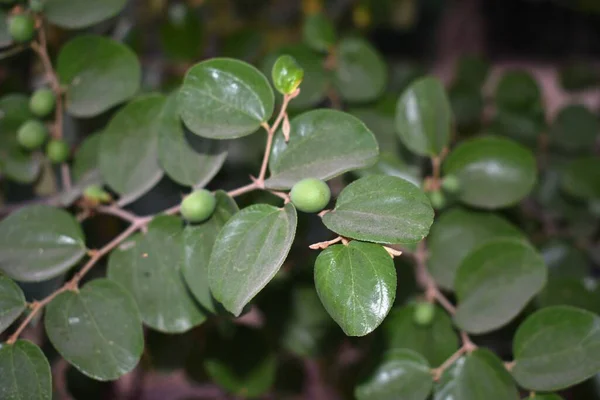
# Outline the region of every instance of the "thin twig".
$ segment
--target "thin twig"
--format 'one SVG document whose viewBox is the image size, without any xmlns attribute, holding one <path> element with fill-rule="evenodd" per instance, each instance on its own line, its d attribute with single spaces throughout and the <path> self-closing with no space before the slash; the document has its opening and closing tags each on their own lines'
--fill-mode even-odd
<svg viewBox="0 0 600 400">
<path fill-rule="evenodd" d="M 228 191 L 228 195 L 232 197 L 236 197 L 238 196 L 254 190 L 258 188 L 255 182 L 251 183 L 234 190 Z"/>
<path fill-rule="evenodd" d="M 435 381 L 438 381 L 441 377 L 444 371 L 452 365 L 461 357 L 465 354 L 466 350 L 464 347 L 461 347 L 445 361 L 438 367 L 432 370 L 432 374 Z"/>
<path fill-rule="evenodd" d="M 334 239 L 328 241 L 324 241 L 316 243 L 309 245 L 309 248 L 314 250 L 321 249 L 325 249 L 331 245 L 339 242 L 342 241 L 342 237 L 339 236 Z"/>
<path fill-rule="evenodd" d="M 140 219 L 138 216 L 128 211 L 113 205 L 109 206 L 104 206 L 100 205 L 95 208 L 96 211 L 103 214 L 112 215 L 127 221 L 134 223 Z"/>
</svg>

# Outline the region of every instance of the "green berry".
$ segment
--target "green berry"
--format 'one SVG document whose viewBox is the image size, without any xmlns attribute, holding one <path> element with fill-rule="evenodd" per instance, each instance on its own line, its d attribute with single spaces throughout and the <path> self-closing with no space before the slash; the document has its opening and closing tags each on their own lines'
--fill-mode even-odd
<svg viewBox="0 0 600 400">
<path fill-rule="evenodd" d="M 35 115 L 39 117 L 45 117 L 49 115 L 53 110 L 55 106 L 56 99 L 53 91 L 49 89 L 45 88 L 44 89 L 40 89 L 34 92 L 30 99 L 29 105 L 31 112 Z"/>
<path fill-rule="evenodd" d="M 43 11 L 44 7 L 44 0 L 30 0 L 29 2 L 29 6 L 30 10 L 36 13 L 39 13 Z"/>
<path fill-rule="evenodd" d="M 420 302 L 415 305 L 413 317 L 415 323 L 420 326 L 429 326 L 433 320 L 435 312 L 435 308 L 434 304 L 427 302 Z"/>
<path fill-rule="evenodd" d="M 17 138 L 20 145 L 25 148 L 29 150 L 33 150 L 39 147 L 43 144 L 47 137 L 48 133 L 46 128 L 43 123 L 37 120 L 30 120 L 21 125 L 17 133 Z"/>
<path fill-rule="evenodd" d="M 446 204 L 446 200 L 444 195 L 441 191 L 437 190 L 435 191 L 429 192 L 429 197 L 432 207 L 437 210 L 442 209 Z"/>
<path fill-rule="evenodd" d="M 276 89 L 283 94 L 291 94 L 296 90 L 302 81 L 304 76 L 304 71 L 296 61 L 294 58 L 288 55 L 281 55 L 276 61 L 272 69 L 272 78 Z"/>
<path fill-rule="evenodd" d="M 106 203 L 110 201 L 111 197 L 109 193 L 104 190 L 100 185 L 90 185 L 85 188 L 83 194 L 85 198 L 94 202 L 102 203 Z"/>
<path fill-rule="evenodd" d="M 51 140 L 48 144 L 46 148 L 46 154 L 49 160 L 54 163 L 63 163 L 68 159 L 70 151 L 69 147 L 65 141 L 61 140 Z"/>
<path fill-rule="evenodd" d="M 290 195 L 291 201 L 298 210 L 309 213 L 319 212 L 325 208 L 329 202 L 331 195 L 330 189 L 326 183 L 321 180 L 314 178 L 307 178 L 296 183 L 292 188 Z"/>
<path fill-rule="evenodd" d="M 209 218 L 213 213 L 216 207 L 216 200 L 213 194 L 209 191 L 205 189 L 200 189 L 193 192 L 184 198 L 181 204 L 181 215 L 187 220 L 191 222 L 201 222 Z"/>
<path fill-rule="evenodd" d="M 441 185 L 444 190 L 450 193 L 455 193 L 459 191 L 460 189 L 460 182 L 458 178 L 454 175 L 448 175 L 443 178 Z"/>
<path fill-rule="evenodd" d="M 19 14 L 10 18 L 8 25 L 8 31 L 10 35 L 15 41 L 20 42 L 25 42 L 29 41 L 34 37 L 35 29 L 35 23 L 34 19 L 29 15 L 23 14 Z"/>
</svg>

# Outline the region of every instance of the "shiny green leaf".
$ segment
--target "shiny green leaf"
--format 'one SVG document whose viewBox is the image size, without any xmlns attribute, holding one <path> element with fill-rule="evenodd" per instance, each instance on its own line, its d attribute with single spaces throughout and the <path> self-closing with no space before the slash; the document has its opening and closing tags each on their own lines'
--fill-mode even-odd
<svg viewBox="0 0 600 400">
<path fill-rule="evenodd" d="M 127 0 L 103 0 L 98 2 L 86 0 L 44 0 L 44 6 L 43 13 L 50 23 L 68 29 L 78 29 L 87 27 L 98 23 L 115 16 L 125 7 Z"/>
<path fill-rule="evenodd" d="M 373 175 L 361 178 L 344 188 L 338 197 L 335 208 L 323 216 L 323 222 L 331 230 L 345 237 L 380 243 L 395 244 L 404 243 L 408 244 L 418 242 L 424 238 L 428 233 L 433 221 L 434 214 L 428 199 L 421 189 L 406 180 L 391 176 Z"/>
<path fill-rule="evenodd" d="M 34 344 L 28 341 L 23 340 L 19 340 L 12 344 L 0 344 L 0 399 L 7 400 L 52 400 L 52 379 L 50 366 L 43 352 Z"/>
<path fill-rule="evenodd" d="M 561 176 L 561 187 L 564 191 L 573 196 L 583 200 L 600 200 L 600 159 L 596 157 L 588 157 L 576 159 L 567 164 Z"/>
<path fill-rule="evenodd" d="M 7 328 L 22 314 L 26 307 L 26 301 L 23 292 L 19 286 L 9 278 L 1 274 L 0 275 L 0 334 Z"/>
<path fill-rule="evenodd" d="M 143 332 L 138 310 L 131 296 L 119 285 L 107 279 L 97 279 L 88 283 L 78 291 L 65 291 L 54 298 L 46 308 L 45 321 L 46 332 L 51 343 L 62 356 L 82 373 L 94 379 L 103 381 L 116 379 L 132 370 L 139 361 L 144 347 Z"/>
</svg>

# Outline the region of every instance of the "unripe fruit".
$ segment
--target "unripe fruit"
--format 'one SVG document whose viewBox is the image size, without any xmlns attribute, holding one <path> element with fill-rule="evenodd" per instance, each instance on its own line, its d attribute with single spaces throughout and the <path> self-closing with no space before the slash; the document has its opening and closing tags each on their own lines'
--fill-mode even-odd
<svg viewBox="0 0 600 400">
<path fill-rule="evenodd" d="M 444 190 L 450 193 L 455 193 L 459 191 L 460 189 L 460 182 L 458 178 L 454 175 L 448 175 L 443 178 L 441 185 Z"/>
<path fill-rule="evenodd" d="M 51 113 L 55 106 L 56 99 L 54 94 L 52 90 L 46 88 L 40 89 L 34 92 L 30 99 L 29 106 L 30 109 L 33 114 L 39 117 L 45 117 Z"/>
<path fill-rule="evenodd" d="M 275 88 L 282 94 L 291 94 L 296 90 L 302 81 L 304 76 L 304 71 L 296 61 L 294 58 L 288 55 L 281 55 L 276 61 L 272 69 L 272 77 Z"/>
<path fill-rule="evenodd" d="M 331 195 L 329 187 L 326 183 L 321 180 L 314 178 L 307 178 L 296 183 L 292 188 L 290 195 L 291 201 L 298 210 L 309 213 L 319 212 L 325 208 L 329 202 Z"/>
<path fill-rule="evenodd" d="M 106 203 L 110 201 L 111 197 L 109 193 L 104 190 L 101 186 L 97 185 L 91 185 L 84 188 L 83 196 L 88 200 L 95 203 Z"/>
<path fill-rule="evenodd" d="M 69 147 L 65 141 L 61 140 L 51 140 L 48 144 L 46 148 L 46 154 L 49 160 L 54 163 L 63 163 L 68 159 L 70 151 Z"/>
<path fill-rule="evenodd" d="M 413 319 L 416 324 L 420 326 L 429 326 L 433 320 L 435 312 L 435 308 L 434 304 L 427 302 L 421 302 L 416 304 L 414 310 Z"/>
<path fill-rule="evenodd" d="M 184 198 L 181 204 L 181 215 L 187 220 L 191 222 L 201 222 L 209 218 L 213 213 L 216 207 L 216 200 L 213 194 L 209 191 L 205 189 L 200 189 L 193 192 Z"/>
<path fill-rule="evenodd" d="M 429 197 L 432 207 L 437 210 L 443 208 L 446 204 L 446 200 L 444 195 L 441 191 L 437 190 L 435 191 L 429 192 Z"/>
<path fill-rule="evenodd" d="M 29 15 L 23 14 L 19 14 L 14 16 L 9 20 L 8 27 L 8 31 L 11 37 L 17 42 L 25 42 L 29 41 L 33 38 L 35 31 L 35 23 L 34 19 Z"/>
<path fill-rule="evenodd" d="M 48 133 L 46 128 L 43 123 L 37 120 L 30 120 L 21 125 L 17 133 L 17 139 L 20 145 L 25 148 L 29 150 L 33 150 L 39 147 L 43 144 L 47 137 Z"/>
<path fill-rule="evenodd" d="M 36 13 L 39 13 L 43 11 L 44 5 L 44 0 L 30 0 L 29 2 L 29 6 L 30 10 Z"/>
</svg>

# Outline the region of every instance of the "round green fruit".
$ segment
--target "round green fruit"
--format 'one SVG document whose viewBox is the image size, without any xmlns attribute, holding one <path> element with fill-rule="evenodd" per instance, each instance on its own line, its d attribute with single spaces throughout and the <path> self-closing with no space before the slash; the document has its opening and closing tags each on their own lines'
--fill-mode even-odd
<svg viewBox="0 0 600 400">
<path fill-rule="evenodd" d="M 37 120 L 30 120 L 21 125 L 17 133 L 17 139 L 20 145 L 25 148 L 29 150 L 33 150 L 41 146 L 45 141 L 47 137 L 48 133 L 46 128 L 43 123 Z"/>
<path fill-rule="evenodd" d="M 444 195 L 441 191 L 437 190 L 428 193 L 431 204 L 434 209 L 438 210 L 443 208 L 446 204 L 446 199 Z"/>
<path fill-rule="evenodd" d="M 191 222 L 202 222 L 209 218 L 213 213 L 216 207 L 216 200 L 213 194 L 209 191 L 205 189 L 200 189 L 193 192 L 184 198 L 181 204 L 181 215 L 187 220 Z"/>
<path fill-rule="evenodd" d="M 51 140 L 48 144 L 46 148 L 46 154 L 49 160 L 54 163 L 63 163 L 68 159 L 70 151 L 69 147 L 65 141 L 61 140 Z"/>
<path fill-rule="evenodd" d="M 110 201 L 111 197 L 109 193 L 104 190 L 100 185 L 90 185 L 85 188 L 83 194 L 85 198 L 94 202 L 102 203 L 106 203 Z"/>
<path fill-rule="evenodd" d="M 460 189 L 460 182 L 458 178 L 454 175 L 448 175 L 443 178 L 441 185 L 444 190 L 450 193 L 455 193 L 459 191 Z"/>
<path fill-rule="evenodd" d="M 276 61 L 272 69 L 272 77 L 275 88 L 283 94 L 291 94 L 298 88 L 302 81 L 304 76 L 304 71 L 296 61 L 294 58 L 288 55 L 281 55 Z"/>
<path fill-rule="evenodd" d="M 307 178 L 296 183 L 292 188 L 290 195 L 291 201 L 298 210 L 309 213 L 319 212 L 325 208 L 329 202 L 331 195 L 330 189 L 326 183 L 321 180 L 314 178 Z"/>
<path fill-rule="evenodd" d="M 33 114 L 39 117 L 45 117 L 49 115 L 53 110 L 55 106 L 56 99 L 54 94 L 52 90 L 45 88 L 44 89 L 40 89 L 34 92 L 30 99 L 29 106 L 30 109 Z"/>
<path fill-rule="evenodd" d="M 415 323 L 420 326 L 428 326 L 432 323 L 434 316 L 435 312 L 435 308 L 434 304 L 427 302 L 420 302 L 415 305 L 413 317 Z"/>
<path fill-rule="evenodd" d="M 8 25 L 8 31 L 11 37 L 17 42 L 25 42 L 29 41 L 34 38 L 35 28 L 35 20 L 29 15 L 23 14 L 19 14 L 10 18 Z"/>
</svg>

